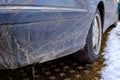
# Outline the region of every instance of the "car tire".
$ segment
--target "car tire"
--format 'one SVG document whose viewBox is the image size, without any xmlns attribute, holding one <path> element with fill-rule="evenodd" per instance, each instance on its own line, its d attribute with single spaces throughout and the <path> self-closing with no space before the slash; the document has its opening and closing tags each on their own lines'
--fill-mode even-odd
<svg viewBox="0 0 120 80">
<path fill-rule="evenodd" d="M 85 47 L 84 48 L 84 49 L 79 51 L 74 54 L 74 58 L 78 61 L 82 62 L 91 63 L 97 60 L 100 54 L 101 45 L 102 37 L 102 26 L 100 13 L 98 9 L 97 9 L 93 20 L 90 28 L 88 34 Z"/>
</svg>

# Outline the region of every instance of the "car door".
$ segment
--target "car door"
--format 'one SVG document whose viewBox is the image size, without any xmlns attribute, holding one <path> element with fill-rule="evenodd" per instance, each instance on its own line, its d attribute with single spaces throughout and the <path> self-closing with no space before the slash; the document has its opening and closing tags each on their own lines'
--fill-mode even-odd
<svg viewBox="0 0 120 80">
<path fill-rule="evenodd" d="M 1 29 L 1 34 L 8 33 L 7 36 L 10 36 L 10 38 L 9 42 L 7 37 L 6 39 L 6 36 L 2 35 L 3 39 L 0 43 L 7 44 L 11 44 L 10 48 L 9 49 L 9 45 L 4 46 L 6 47 L 4 51 L 10 51 L 8 50 L 12 48 L 12 52 L 14 59 L 15 59 L 13 63 L 17 62 L 17 64 L 15 67 L 21 66 L 34 63 L 37 62 L 42 62 L 53 59 L 57 58 L 57 56 L 62 56 L 70 54 L 70 53 L 59 54 L 61 53 L 59 52 L 64 52 L 68 50 L 68 51 L 73 52 L 70 50 L 74 48 L 75 52 L 76 46 L 80 45 L 79 50 L 81 46 L 82 47 L 85 42 L 86 37 L 82 35 L 87 33 L 86 27 L 82 23 L 86 21 L 85 16 L 86 18 L 87 12 L 85 2 L 85 0 L 0 0 L 0 24 L 8 24 L 6 25 L 1 26 L 0 31 Z M 42 59 L 43 56 L 47 58 Z M 11 63 L 12 62 L 8 62 L 8 64 Z M 6 52 L 4 53 L 8 53 L 10 52 Z"/>
<path fill-rule="evenodd" d="M 85 2 L 84 0 L 1 0 L 0 2 L 0 6 L 1 4 L 3 9 L 6 5 L 10 8 L 12 6 L 11 11 L 8 11 L 5 15 L 5 11 L 2 11 L 0 12 L 1 16 L 0 14 L 1 20 L 0 19 L 1 23 L 21 23 L 32 22 L 36 22 L 46 20 L 57 19 L 70 18 L 82 16 L 81 12 L 79 11 L 86 9 Z M 15 8 L 16 6 L 16 12 L 14 9 L 14 11 L 12 10 L 14 6 Z M 45 13 L 48 16 L 44 16 Z M 17 6 L 19 9 L 19 10 L 17 10 Z M 20 8 L 21 6 L 22 10 L 20 10 Z M 3 19 L 7 19 L 8 20 L 2 20 Z M 27 10 L 26 8 L 27 5 Z M 37 8 L 39 9 L 34 9 Z M 45 17 L 40 17 L 43 16 Z M 18 19 L 19 17 L 19 21 Z M 7 18 L 6 17 L 7 15 Z M 29 17 L 30 16 L 32 17 Z"/>
</svg>

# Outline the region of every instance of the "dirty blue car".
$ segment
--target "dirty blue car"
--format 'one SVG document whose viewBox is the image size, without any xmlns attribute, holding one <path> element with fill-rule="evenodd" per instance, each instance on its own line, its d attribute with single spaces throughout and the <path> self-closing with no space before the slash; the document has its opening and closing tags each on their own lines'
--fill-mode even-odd
<svg viewBox="0 0 120 80">
<path fill-rule="evenodd" d="M 25 66 L 36 63 L 41 63 L 62 57 L 67 55 L 72 54 L 73 58 L 79 61 L 85 62 L 88 63 L 94 62 L 99 56 L 101 46 L 102 36 L 102 35 L 108 27 L 116 23 L 118 15 L 117 14 L 117 4 L 116 0 L 0 0 L 0 69 L 13 69 Z"/>
</svg>

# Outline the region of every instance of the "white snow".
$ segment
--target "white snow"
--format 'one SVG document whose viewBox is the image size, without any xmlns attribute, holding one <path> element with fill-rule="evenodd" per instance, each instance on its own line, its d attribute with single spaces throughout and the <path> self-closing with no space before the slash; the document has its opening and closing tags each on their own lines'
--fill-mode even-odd
<svg viewBox="0 0 120 80">
<path fill-rule="evenodd" d="M 118 21 L 118 25 L 113 29 L 112 30 L 110 33 L 110 36 L 109 34 L 108 39 L 106 44 L 106 48 L 105 48 L 103 53 L 105 61 L 104 63 L 105 65 L 101 71 L 101 76 L 102 76 L 101 80 L 120 80 L 120 24 Z"/>
</svg>

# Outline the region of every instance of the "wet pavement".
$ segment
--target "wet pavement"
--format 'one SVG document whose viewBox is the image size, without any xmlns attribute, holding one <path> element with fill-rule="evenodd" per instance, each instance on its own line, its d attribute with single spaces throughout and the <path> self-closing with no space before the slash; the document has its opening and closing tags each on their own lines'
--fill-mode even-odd
<svg viewBox="0 0 120 80">
<path fill-rule="evenodd" d="M 34 72 L 34 75 L 33 76 L 35 77 L 34 80 L 99 80 L 101 77 L 100 72 L 103 66 L 104 66 L 103 64 L 104 60 L 102 56 L 102 54 L 100 57 L 95 63 L 91 64 L 84 64 L 76 61 L 70 56 L 68 56 L 55 60 L 40 64 L 37 64 L 29 66 L 14 70 L 0 70 L 0 80 L 33 80 L 32 75 L 32 74 Z M 105 46 L 105 42 L 107 38 L 108 33 L 105 33 L 103 37 L 101 54 Z M 105 32 L 108 32 L 112 29 L 110 28 Z M 32 71 L 33 69 L 34 71 L 32 73 Z"/>
</svg>

